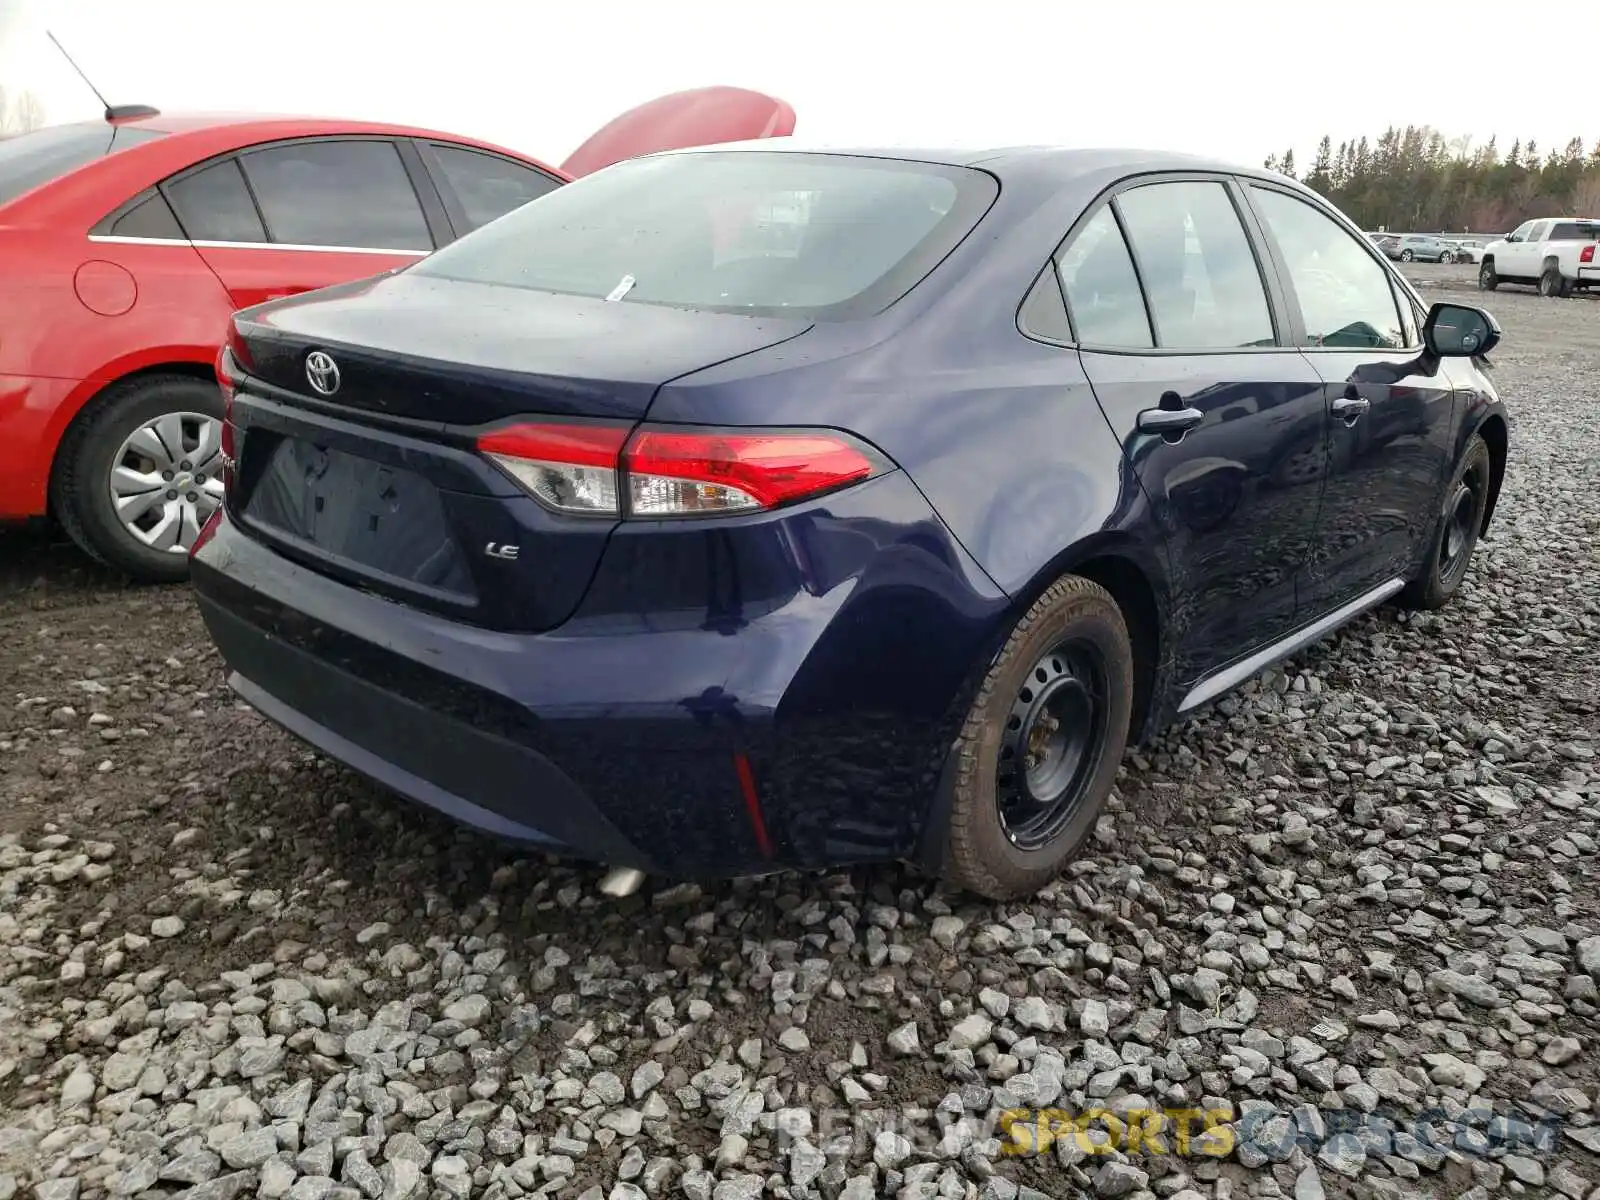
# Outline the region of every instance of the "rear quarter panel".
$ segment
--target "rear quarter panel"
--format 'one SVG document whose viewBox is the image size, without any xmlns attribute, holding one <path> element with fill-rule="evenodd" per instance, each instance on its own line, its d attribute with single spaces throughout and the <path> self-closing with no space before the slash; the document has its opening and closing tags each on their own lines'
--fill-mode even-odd
<svg viewBox="0 0 1600 1200">
<path fill-rule="evenodd" d="M 6 269 L 0 280 L 0 378 L 11 401 L 0 401 L 0 427 L 5 445 L 4 518 L 42 516 L 55 449 L 72 419 L 107 384 L 134 372 L 174 363 L 199 371 L 209 367 L 225 335 L 230 306 L 222 287 L 191 246 L 162 244 L 110 244 L 90 242 L 85 235 L 11 228 L 0 230 Z"/>
<path fill-rule="evenodd" d="M 1018 598 L 1042 585 L 1038 577 L 1072 549 L 1108 534 L 1127 534 L 1130 545 L 1146 539 L 1144 500 L 1101 413 L 1073 350 L 1032 342 L 1013 326 L 951 339 L 943 329 L 915 326 L 882 343 L 834 356 L 851 335 L 841 326 L 821 326 L 794 342 L 664 387 L 650 410 L 650 420 L 727 424 L 819 425 L 849 430 L 878 446 L 909 474 L 944 522 L 1000 588 Z"/>
</svg>

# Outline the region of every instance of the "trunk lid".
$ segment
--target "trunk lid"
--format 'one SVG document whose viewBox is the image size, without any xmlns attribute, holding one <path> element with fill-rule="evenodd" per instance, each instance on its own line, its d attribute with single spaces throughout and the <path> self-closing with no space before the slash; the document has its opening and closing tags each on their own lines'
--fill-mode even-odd
<svg viewBox="0 0 1600 1200">
<path fill-rule="evenodd" d="M 552 628 L 569 618 L 589 584 L 616 519 L 562 514 L 546 509 L 474 448 L 477 434 L 509 418 L 548 416 L 631 425 L 642 417 L 661 383 L 804 333 L 808 323 L 596 300 L 400 273 L 280 301 L 236 315 L 234 341 L 244 376 L 231 406 L 235 464 L 226 504 L 240 527 L 298 563 L 410 605 L 490 628 L 531 631 Z"/>
<path fill-rule="evenodd" d="M 809 322 L 621 303 L 400 272 L 280 301 L 240 313 L 235 319 L 260 379 L 288 391 L 347 410 L 442 426 L 476 426 L 525 413 L 634 419 L 642 416 L 661 382 L 795 337 Z M 305 359 L 315 349 L 332 355 L 340 372 L 337 392 L 322 397 L 309 386 Z"/>
</svg>

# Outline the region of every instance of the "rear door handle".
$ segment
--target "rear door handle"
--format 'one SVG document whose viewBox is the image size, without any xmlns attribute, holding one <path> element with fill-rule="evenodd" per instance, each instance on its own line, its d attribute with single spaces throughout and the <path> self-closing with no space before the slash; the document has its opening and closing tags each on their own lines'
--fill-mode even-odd
<svg viewBox="0 0 1600 1200">
<path fill-rule="evenodd" d="M 1157 408 L 1145 410 L 1138 414 L 1137 425 L 1141 432 L 1161 434 L 1165 436 L 1180 436 L 1205 421 L 1205 413 L 1199 409 L 1185 406 L 1173 408 Z"/>
<path fill-rule="evenodd" d="M 1332 414 L 1348 424 L 1352 424 L 1370 408 L 1370 401 L 1363 397 L 1351 395 L 1344 395 L 1334 400 L 1332 404 Z"/>
</svg>

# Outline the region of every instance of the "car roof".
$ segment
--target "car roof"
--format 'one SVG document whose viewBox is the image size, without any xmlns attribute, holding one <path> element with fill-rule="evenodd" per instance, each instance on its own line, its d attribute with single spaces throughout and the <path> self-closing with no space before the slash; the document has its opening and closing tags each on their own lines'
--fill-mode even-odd
<svg viewBox="0 0 1600 1200">
<path fill-rule="evenodd" d="M 1128 147 L 1069 147 L 1049 145 L 1022 145 L 955 148 L 912 145 L 865 145 L 812 142 L 792 138 L 728 143 L 663 152 L 675 154 L 697 154 L 726 152 L 807 153 L 874 158 L 981 168 L 997 175 L 1076 176 L 1115 168 L 1127 174 L 1173 171 L 1217 172 L 1253 177 L 1276 182 L 1295 182 L 1277 173 L 1209 157 L 1162 150 Z"/>
<path fill-rule="evenodd" d="M 181 112 L 117 119 L 112 125 L 146 129 L 174 136 L 224 130 L 245 142 L 297 136 L 324 136 L 330 134 L 360 134 L 432 138 L 489 145 L 473 138 L 432 128 L 356 119 L 282 113 L 240 112 Z M 84 125 L 100 124 L 94 121 L 84 121 Z"/>
<path fill-rule="evenodd" d="M 181 170 L 220 155 L 238 152 L 263 143 L 301 138 L 381 137 L 437 140 L 509 157 L 563 181 L 565 173 L 524 153 L 472 137 L 422 127 L 348 119 L 252 113 L 153 113 L 146 115 L 82 121 L 51 127 L 59 129 L 130 129 L 157 135 L 83 164 L 10 202 L 8 218 L 30 222 L 97 220 L 117 204 Z"/>
</svg>

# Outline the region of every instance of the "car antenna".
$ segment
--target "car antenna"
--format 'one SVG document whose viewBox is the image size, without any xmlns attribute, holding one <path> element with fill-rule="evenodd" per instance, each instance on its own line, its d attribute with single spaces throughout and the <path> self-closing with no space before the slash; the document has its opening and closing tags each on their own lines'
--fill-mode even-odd
<svg viewBox="0 0 1600 1200">
<path fill-rule="evenodd" d="M 46 29 L 46 35 L 103 106 L 105 121 L 110 122 L 121 119 L 155 116 L 159 115 L 159 111 L 147 105 L 134 105 L 114 106 L 108 103 L 103 95 L 52 32 Z"/>
</svg>

